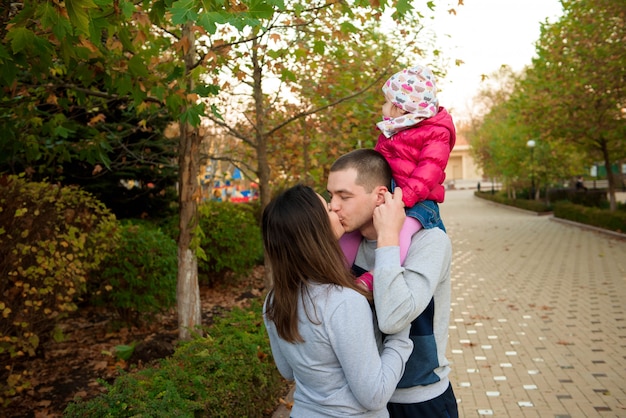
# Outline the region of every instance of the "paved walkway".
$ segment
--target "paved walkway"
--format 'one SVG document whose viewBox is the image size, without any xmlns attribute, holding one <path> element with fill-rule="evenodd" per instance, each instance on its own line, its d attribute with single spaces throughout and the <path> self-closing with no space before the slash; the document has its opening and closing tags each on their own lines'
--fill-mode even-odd
<svg viewBox="0 0 626 418">
<path fill-rule="evenodd" d="M 613 236 L 554 221 L 551 216 L 541 216 L 496 205 L 474 197 L 472 190 L 450 190 L 440 210 L 453 243 L 452 304 L 448 356 L 452 363 L 451 380 L 458 400 L 460 417 L 548 417 L 552 418 L 581 417 L 626 417 L 626 239 Z M 273 417 L 288 417 L 288 412 L 281 407 Z"/>
<path fill-rule="evenodd" d="M 453 243 L 452 310 L 450 328 L 449 355 L 453 369 L 451 377 L 462 417 L 626 417 L 626 240 L 554 221 L 550 216 L 540 216 L 499 206 L 474 197 L 472 191 L 449 191 L 440 209 Z"/>
</svg>

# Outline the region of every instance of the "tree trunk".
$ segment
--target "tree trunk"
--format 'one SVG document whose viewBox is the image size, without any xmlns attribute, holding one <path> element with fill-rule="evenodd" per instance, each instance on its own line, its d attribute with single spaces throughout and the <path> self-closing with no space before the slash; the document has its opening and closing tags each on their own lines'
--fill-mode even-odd
<svg viewBox="0 0 626 418">
<path fill-rule="evenodd" d="M 267 155 L 267 136 L 265 132 L 265 115 L 263 99 L 262 82 L 262 68 L 257 54 L 258 42 L 256 38 L 253 41 L 252 55 L 253 73 L 253 95 L 255 106 L 255 111 L 256 117 L 255 121 L 256 129 L 255 135 L 257 159 L 257 173 L 259 181 L 259 190 L 261 203 L 261 207 L 264 208 L 268 205 L 271 199 L 271 192 L 269 184 L 270 176 L 270 170 Z M 264 283 L 266 288 L 272 287 L 272 280 L 271 267 L 267 260 L 267 256 L 264 256 L 265 274 Z"/>
<path fill-rule="evenodd" d="M 197 260 L 193 250 L 190 246 L 193 234 L 198 222 L 197 215 L 197 204 L 194 197 L 197 186 L 197 178 L 199 167 L 199 153 L 200 137 L 195 129 L 187 123 L 181 123 L 179 147 L 179 175 L 180 233 L 178 244 L 177 310 L 178 316 L 179 340 L 190 340 L 193 331 L 201 334 L 201 309 L 198 279 Z M 190 46 L 184 56 L 187 72 L 187 91 L 193 91 L 193 81 L 189 72 L 193 65 L 195 39 L 189 23 L 183 27 L 183 38 L 187 38 Z"/>
<path fill-rule="evenodd" d="M 193 332 L 201 336 L 201 308 L 197 269 L 197 259 L 192 250 L 188 249 L 184 250 L 179 247 L 178 256 L 179 267 L 178 271 L 177 294 L 177 303 L 179 338 L 181 340 L 187 340 L 191 339 Z"/>
<path fill-rule="evenodd" d="M 613 212 L 617 209 L 617 203 L 615 193 L 615 177 L 612 171 L 610 155 L 608 149 L 606 141 L 603 138 L 601 141 L 602 147 L 602 151 L 607 174 L 608 186 L 608 190 L 610 206 L 610 211 Z"/>
</svg>

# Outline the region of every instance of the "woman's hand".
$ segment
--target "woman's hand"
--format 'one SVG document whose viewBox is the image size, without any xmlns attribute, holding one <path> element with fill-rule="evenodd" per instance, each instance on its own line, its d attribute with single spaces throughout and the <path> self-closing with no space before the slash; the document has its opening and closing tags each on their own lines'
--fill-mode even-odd
<svg viewBox="0 0 626 418">
<path fill-rule="evenodd" d="M 393 195 L 389 192 L 385 192 L 385 202 L 377 207 L 374 211 L 373 218 L 373 223 L 377 233 L 377 247 L 392 246 L 399 246 L 399 234 L 404 222 L 406 215 L 404 209 L 404 204 L 402 200 L 402 190 L 397 186 L 394 191 Z"/>
</svg>

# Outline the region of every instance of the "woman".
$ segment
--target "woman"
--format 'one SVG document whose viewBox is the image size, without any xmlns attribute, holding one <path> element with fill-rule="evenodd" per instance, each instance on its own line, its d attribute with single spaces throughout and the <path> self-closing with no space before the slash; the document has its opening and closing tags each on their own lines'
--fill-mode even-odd
<svg viewBox="0 0 626 418">
<path fill-rule="evenodd" d="M 358 287 L 345 264 L 337 239 L 344 231 L 336 214 L 329 210 L 324 200 L 309 187 L 298 185 L 277 196 L 263 211 L 262 228 L 265 250 L 272 269 L 273 287 L 268 294 L 264 308 L 264 318 L 275 362 L 282 376 L 297 383 L 291 417 L 388 417 L 386 405 L 403 373 L 404 365 L 414 346 L 408 337 L 408 328 L 398 334 L 386 336 L 379 354 L 376 336 L 381 337 L 375 324 L 367 293 Z"/>
</svg>

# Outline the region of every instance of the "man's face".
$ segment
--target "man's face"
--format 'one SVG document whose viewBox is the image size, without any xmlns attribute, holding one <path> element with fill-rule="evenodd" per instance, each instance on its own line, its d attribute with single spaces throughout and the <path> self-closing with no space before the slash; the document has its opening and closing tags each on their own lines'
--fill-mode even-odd
<svg viewBox="0 0 626 418">
<path fill-rule="evenodd" d="M 330 209 L 337 214 L 346 232 L 351 232 L 359 229 L 363 235 L 370 239 L 375 239 L 373 224 L 373 212 L 379 202 L 378 187 L 368 194 L 364 187 L 356 184 L 357 172 L 355 169 L 351 168 L 346 170 L 331 172 L 328 177 L 327 188 L 330 195 Z"/>
</svg>

